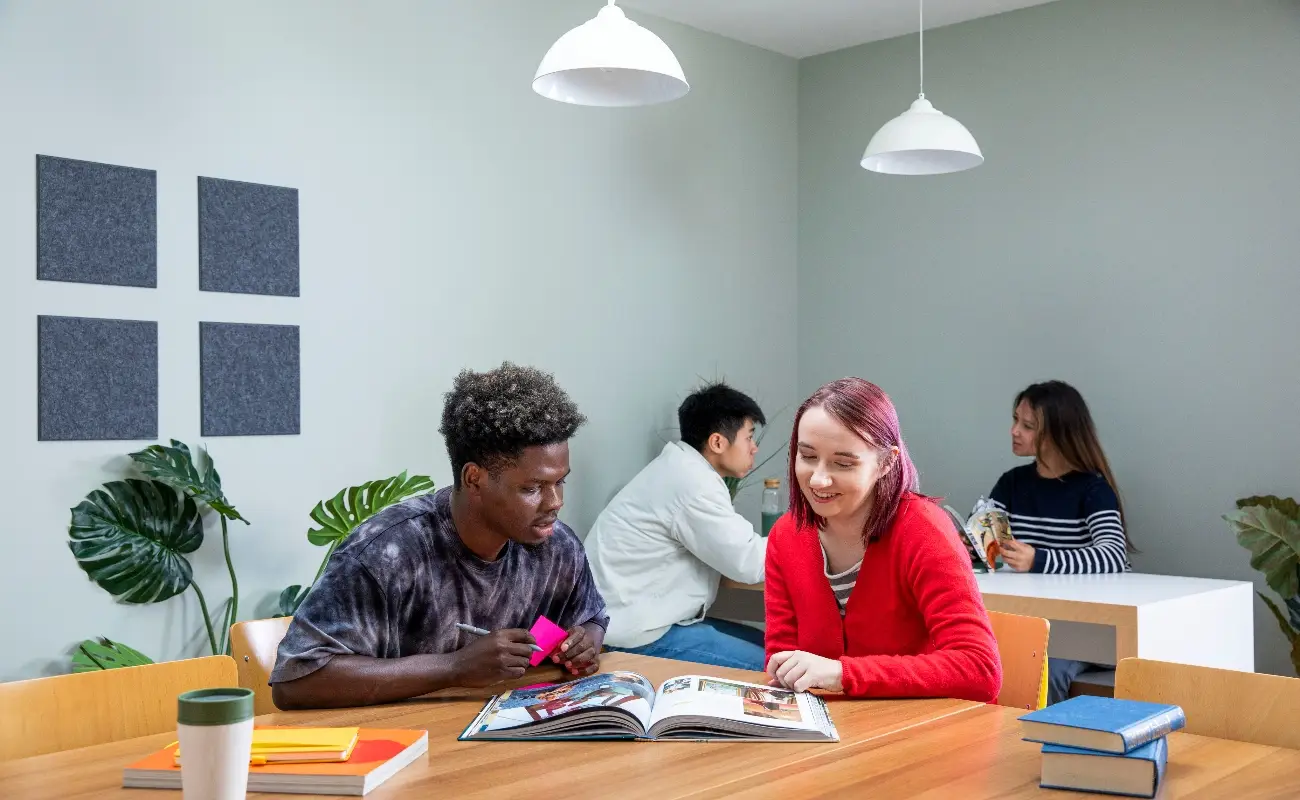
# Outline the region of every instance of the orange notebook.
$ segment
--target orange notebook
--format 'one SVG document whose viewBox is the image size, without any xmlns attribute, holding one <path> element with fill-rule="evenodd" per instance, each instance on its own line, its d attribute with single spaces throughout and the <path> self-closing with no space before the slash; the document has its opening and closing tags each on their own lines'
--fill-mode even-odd
<svg viewBox="0 0 1300 800">
<path fill-rule="evenodd" d="M 376 729 L 360 728 L 358 740 L 347 761 L 324 763 L 274 763 L 249 766 L 248 791 L 363 796 L 428 751 L 428 731 L 405 729 Z M 127 788 L 181 789 L 181 768 L 175 764 L 176 744 L 172 744 L 124 768 L 123 786 Z"/>
</svg>

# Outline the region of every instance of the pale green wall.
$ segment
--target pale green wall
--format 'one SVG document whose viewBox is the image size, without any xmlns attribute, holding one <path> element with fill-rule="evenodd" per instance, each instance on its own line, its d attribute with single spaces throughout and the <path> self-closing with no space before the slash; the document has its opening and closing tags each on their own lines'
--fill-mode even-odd
<svg viewBox="0 0 1300 800">
<path fill-rule="evenodd" d="M 881 42 L 801 61 L 799 93 L 799 373 L 802 392 L 849 373 L 873 379 L 893 395 L 927 490 L 966 508 L 1013 464 L 1008 441 L 1010 405 L 1017 390 L 1032 381 L 1058 377 L 1078 385 L 1091 405 L 1127 500 L 1138 570 L 1248 580 L 1255 575 L 1220 517 L 1241 495 L 1300 492 L 1300 314 L 1300 3 L 1290 0 L 1064 0 L 933 31 L 926 36 L 927 96 L 975 134 L 988 161 L 971 172 L 934 178 L 898 178 L 867 173 L 857 165 L 871 133 L 915 98 L 915 36 Z M 1261 604 L 1256 604 L 1257 669 L 1290 673 L 1281 635 Z"/>
<path fill-rule="evenodd" d="M 1011 464 L 1005 432 L 1011 395 L 1027 381 L 1062 376 L 1090 398 L 1127 497 L 1142 570 L 1249 579 L 1247 560 L 1217 517 L 1240 494 L 1300 491 L 1294 415 L 1300 390 L 1295 301 L 1300 294 L 1296 77 L 1300 70 L 1300 6 L 1292 0 L 1070 0 L 930 32 L 928 96 L 972 129 L 990 160 L 974 172 L 930 180 L 877 177 L 856 166 L 870 134 L 914 98 L 915 39 L 905 37 L 797 62 L 635 12 L 676 50 L 694 87 L 687 99 L 661 107 L 615 111 L 569 108 L 538 99 L 527 86 L 538 60 L 558 34 L 592 15 L 591 0 L 415 0 L 197 4 L 0 1 L 0 254 L 0 371 L 13 377 L 0 397 L 4 566 L 1 679 L 61 671 L 69 644 L 91 634 L 113 635 L 163 658 L 196 652 L 197 606 L 189 599 L 147 609 L 117 606 L 79 572 L 65 546 L 67 510 L 100 481 L 117 475 L 130 444 L 35 442 L 35 315 L 76 314 L 160 320 L 161 434 L 198 441 L 197 319 L 303 325 L 303 436 L 209 440 L 231 495 L 254 525 L 235 534 L 247 617 L 281 586 L 309 578 L 321 551 L 305 544 L 306 511 L 335 488 L 409 468 L 449 479 L 435 417 L 455 370 L 510 358 L 553 369 L 593 420 L 576 443 L 567 520 L 584 531 L 607 498 L 657 450 L 681 394 L 696 377 L 724 374 L 776 410 L 828 378 L 855 373 L 878 381 L 895 396 L 928 489 L 965 506 Z M 34 157 L 36 152 L 158 169 L 160 287 L 153 291 L 35 281 Z M 199 174 L 296 186 L 302 191 L 303 293 L 299 300 L 197 293 L 194 177 Z M 1258 668 L 1286 670 L 1279 633 L 1260 613 Z M 223 563 L 211 540 L 194 562 L 211 595 L 223 584 Z"/>
<path fill-rule="evenodd" d="M 593 0 L 222 1 L 0 2 L 0 257 L 0 373 L 10 377 L 0 399 L 1 505 L 0 680 L 63 670 L 73 642 L 99 633 L 121 639 L 161 658 L 197 652 L 198 611 L 192 596 L 157 607 L 120 607 L 82 575 L 65 545 L 68 510 L 101 481 L 117 475 L 133 442 L 40 443 L 36 442 L 36 315 L 67 314 L 160 320 L 161 436 L 199 441 L 197 322 L 203 320 L 295 323 L 302 326 L 302 436 L 209 439 L 230 497 L 254 524 L 233 532 L 246 618 L 283 585 L 309 580 L 322 553 L 304 539 L 310 507 L 343 486 L 409 469 L 431 473 L 441 486 L 451 477 L 437 428 L 442 396 L 461 367 L 487 368 L 507 358 L 553 370 L 592 420 L 572 445 L 574 473 L 564 518 L 583 533 L 608 498 L 660 448 L 682 394 L 701 376 L 725 375 L 775 408 L 792 402 L 795 393 L 796 61 L 661 20 L 651 24 L 677 53 L 695 89 L 685 99 L 657 108 L 609 110 L 568 107 L 537 97 L 528 84 L 550 43 L 599 9 Z M 39 153 L 157 169 L 159 184 L 159 289 L 148 290 L 35 281 L 35 155 Z M 196 174 L 298 187 L 301 196 L 302 296 L 298 300 L 197 292 Z M 209 599 L 225 592 L 219 538 L 211 537 L 193 561 Z"/>
</svg>

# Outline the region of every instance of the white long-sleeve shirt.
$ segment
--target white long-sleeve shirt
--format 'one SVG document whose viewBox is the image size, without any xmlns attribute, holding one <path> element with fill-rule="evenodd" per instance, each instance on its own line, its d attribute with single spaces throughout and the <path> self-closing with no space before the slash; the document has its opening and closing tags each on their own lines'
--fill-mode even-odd
<svg viewBox="0 0 1300 800">
<path fill-rule="evenodd" d="M 758 534 L 751 523 L 735 511 L 723 478 L 697 450 L 680 442 L 667 444 L 661 454 L 628 483 L 599 515 L 585 541 L 590 567 L 611 618 L 604 643 L 617 647 L 631 648 L 647 645 L 659 639 L 674 624 L 698 623 L 715 599 L 721 575 L 746 584 L 763 580 L 767 540 Z"/>
</svg>

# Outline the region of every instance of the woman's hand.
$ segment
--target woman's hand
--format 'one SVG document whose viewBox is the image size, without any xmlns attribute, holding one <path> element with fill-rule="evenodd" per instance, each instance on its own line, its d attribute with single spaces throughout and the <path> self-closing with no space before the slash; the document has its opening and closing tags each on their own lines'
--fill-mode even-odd
<svg viewBox="0 0 1300 800">
<path fill-rule="evenodd" d="M 1004 563 L 1016 571 L 1025 572 L 1030 571 L 1033 565 L 1035 553 L 1035 548 L 1019 541 L 1012 540 L 1000 543 Z"/>
<path fill-rule="evenodd" d="M 835 693 L 843 693 L 843 668 L 840 661 L 826 658 L 803 651 L 786 651 L 774 654 L 767 664 L 767 673 L 772 678 L 770 685 L 779 686 L 799 692 L 815 689 L 821 689 Z"/>
</svg>

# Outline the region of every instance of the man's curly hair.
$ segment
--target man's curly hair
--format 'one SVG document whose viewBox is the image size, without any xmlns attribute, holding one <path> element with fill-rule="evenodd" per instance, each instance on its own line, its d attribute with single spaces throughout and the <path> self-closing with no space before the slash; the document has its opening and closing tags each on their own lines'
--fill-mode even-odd
<svg viewBox="0 0 1300 800">
<path fill-rule="evenodd" d="M 460 372 L 445 399 L 440 430 L 445 439 L 454 474 L 454 485 L 459 489 L 463 467 L 468 463 L 478 464 L 494 475 L 519 457 L 526 448 L 568 441 L 587 420 L 550 373 L 505 362 L 498 368 L 481 374 L 467 369 Z"/>
</svg>

